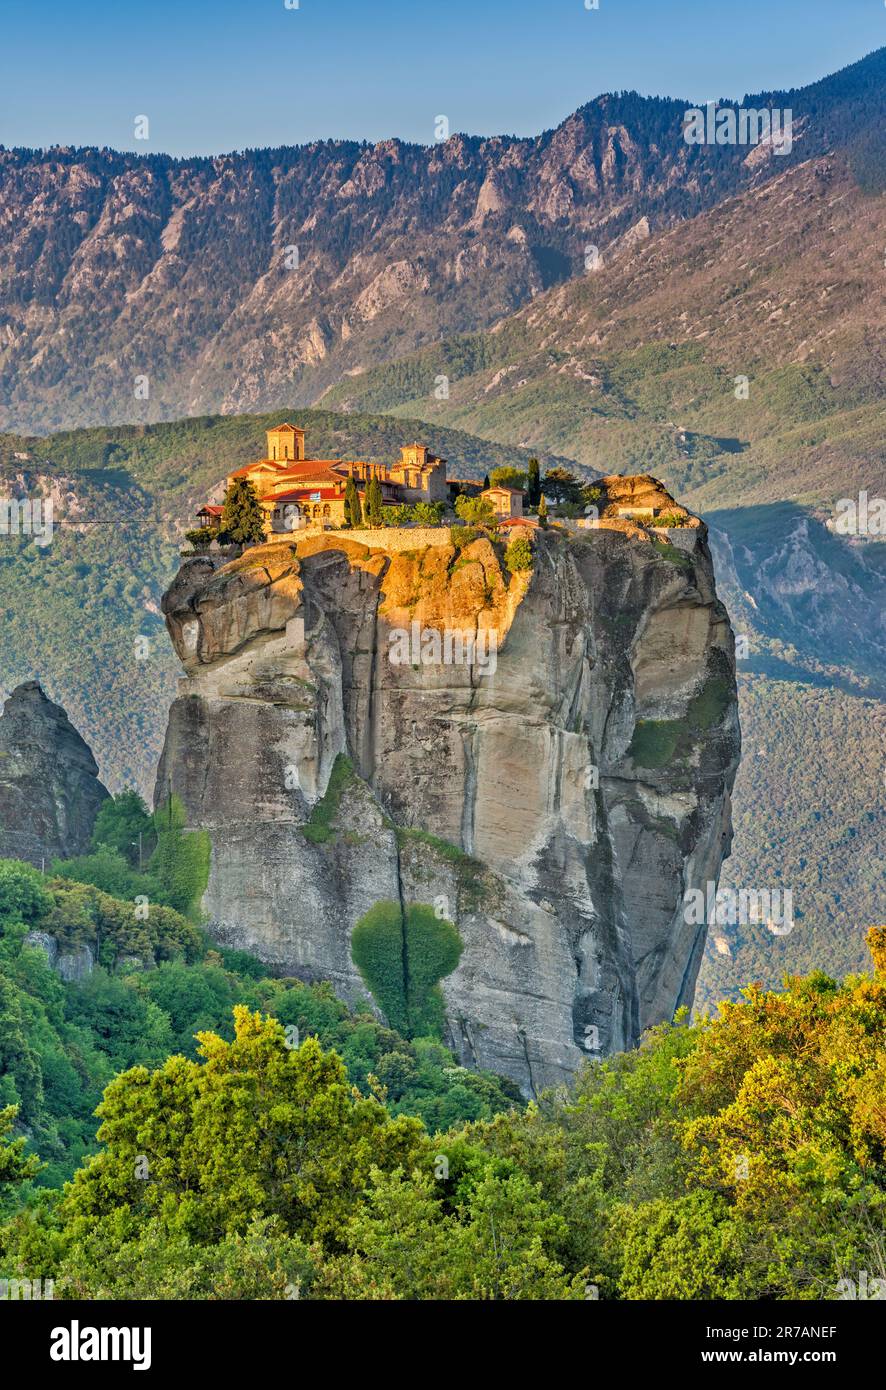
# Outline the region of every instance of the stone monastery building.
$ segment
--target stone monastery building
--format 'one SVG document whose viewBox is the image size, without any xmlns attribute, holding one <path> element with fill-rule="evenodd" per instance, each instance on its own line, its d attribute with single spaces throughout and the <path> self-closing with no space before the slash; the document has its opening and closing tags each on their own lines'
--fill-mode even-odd
<svg viewBox="0 0 886 1390">
<path fill-rule="evenodd" d="M 383 506 L 424 502 L 446 502 L 449 497 L 445 460 L 431 453 L 427 446 L 418 443 L 402 446 L 399 460 L 390 466 L 362 461 L 305 458 L 305 431 L 287 423 L 267 431 L 267 456 L 233 472 L 226 481 L 242 478 L 249 479 L 267 514 L 268 532 L 285 532 L 309 526 L 341 526 L 345 519 L 345 490 L 348 477 L 354 477 L 363 507 L 366 501 L 366 488 L 373 475 L 379 479 Z M 204 506 L 198 514 L 201 525 L 217 525 L 221 515 L 221 506 Z"/>
</svg>

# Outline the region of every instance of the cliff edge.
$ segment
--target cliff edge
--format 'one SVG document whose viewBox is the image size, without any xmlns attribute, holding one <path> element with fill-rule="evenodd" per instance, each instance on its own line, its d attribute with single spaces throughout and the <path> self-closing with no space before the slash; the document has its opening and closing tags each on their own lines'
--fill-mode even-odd
<svg viewBox="0 0 886 1390">
<path fill-rule="evenodd" d="M 213 861 L 204 905 L 216 940 L 253 951 L 275 970 L 307 979 L 328 979 L 345 999 L 369 999 L 350 947 L 354 926 L 376 902 L 427 903 L 456 925 L 464 947 L 456 969 L 442 981 L 446 1041 L 464 1063 L 514 1076 L 528 1094 L 564 1079 L 583 1059 L 634 1046 L 644 1029 L 691 1002 L 706 928 L 684 921 L 684 892 L 716 880 L 731 839 L 730 794 L 740 751 L 732 629 L 716 593 L 704 525 L 674 505 L 675 530 L 656 530 L 606 508 L 597 529 L 534 531 L 531 569 L 508 570 L 504 547 L 485 538 L 397 553 L 357 543 L 344 533 L 313 533 L 251 549 L 233 563 L 209 554 L 186 560 L 162 602 L 169 631 L 186 673 L 170 716 L 157 785 L 158 802 L 171 789 L 185 804 L 189 825 L 210 831 Z M 621 500 L 671 499 L 652 479 L 604 479 Z"/>
</svg>

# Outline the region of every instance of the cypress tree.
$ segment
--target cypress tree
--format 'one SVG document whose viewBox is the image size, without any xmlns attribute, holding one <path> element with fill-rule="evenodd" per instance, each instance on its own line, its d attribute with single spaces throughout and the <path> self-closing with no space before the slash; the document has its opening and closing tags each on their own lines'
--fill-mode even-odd
<svg viewBox="0 0 886 1390">
<path fill-rule="evenodd" d="M 368 524 L 372 527 L 377 527 L 383 525 L 383 515 L 382 496 L 380 483 L 377 477 L 373 476 L 368 485 L 366 493 L 366 509 Z"/>
<path fill-rule="evenodd" d="M 538 506 L 538 517 L 540 526 L 543 528 L 547 526 L 548 511 L 547 504 L 545 497 L 541 495 Z"/>
<path fill-rule="evenodd" d="M 345 520 L 347 525 L 353 528 L 358 528 L 362 526 L 362 511 L 359 496 L 354 478 L 351 474 L 347 479 L 345 491 Z"/>
<path fill-rule="evenodd" d="M 527 504 L 531 507 L 538 507 L 541 496 L 540 470 L 538 458 L 533 457 L 528 460 L 527 494 Z"/>
<path fill-rule="evenodd" d="M 225 494 L 221 525 L 221 529 L 236 543 L 247 545 L 263 541 L 265 537 L 265 514 L 252 484 L 248 479 L 241 478 L 233 480 Z"/>
</svg>

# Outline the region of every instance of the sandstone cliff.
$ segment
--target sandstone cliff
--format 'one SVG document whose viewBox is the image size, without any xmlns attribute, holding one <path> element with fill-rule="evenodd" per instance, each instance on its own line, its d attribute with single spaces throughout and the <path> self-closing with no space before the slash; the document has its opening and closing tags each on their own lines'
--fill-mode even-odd
<svg viewBox="0 0 886 1390">
<path fill-rule="evenodd" d="M 214 851 L 205 905 L 217 940 L 252 950 L 280 972 L 330 980 L 344 998 L 368 997 L 350 952 L 353 927 L 376 902 L 431 903 L 457 925 L 463 944 L 460 963 L 444 982 L 447 1040 L 464 1063 L 509 1073 L 529 1092 L 563 1079 L 582 1059 L 636 1044 L 642 1030 L 691 1001 L 705 930 L 683 921 L 683 891 L 716 878 L 731 837 L 729 794 L 739 754 L 732 630 L 716 594 L 704 527 L 694 519 L 668 540 L 628 520 L 586 531 L 536 533 L 532 572 L 507 573 L 500 547 L 481 537 L 459 552 L 451 544 L 391 555 L 333 534 L 265 545 L 228 564 L 208 556 L 186 561 L 163 601 L 168 628 L 187 674 L 172 708 L 157 786 L 182 797 L 191 825 L 209 830 Z M 416 623 L 419 631 L 496 633 L 496 668 L 434 661 L 433 649 L 398 664 L 391 659 L 396 637 Z M 622 500 L 662 493 L 651 480 L 608 480 Z"/>
<path fill-rule="evenodd" d="M 35 680 L 20 684 L 6 700 L 0 720 L 0 857 L 20 858 L 38 865 L 55 857 L 69 857 L 87 852 L 97 811 L 108 793 L 98 778 L 98 769 L 90 750 L 61 707 L 49 701 Z"/>
</svg>

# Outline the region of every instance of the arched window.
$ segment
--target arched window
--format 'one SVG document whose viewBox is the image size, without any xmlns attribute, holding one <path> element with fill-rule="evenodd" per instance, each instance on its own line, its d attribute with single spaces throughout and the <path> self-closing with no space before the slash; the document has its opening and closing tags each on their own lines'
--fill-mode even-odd
<svg viewBox="0 0 886 1390">
<path fill-rule="evenodd" d="M 329 517 L 331 514 L 330 504 L 324 504 L 322 514 L 324 518 Z"/>
</svg>

